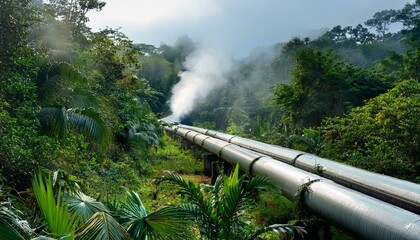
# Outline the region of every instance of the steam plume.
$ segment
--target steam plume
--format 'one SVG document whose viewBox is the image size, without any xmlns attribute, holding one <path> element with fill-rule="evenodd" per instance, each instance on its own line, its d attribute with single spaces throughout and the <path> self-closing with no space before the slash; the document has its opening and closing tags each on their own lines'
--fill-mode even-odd
<svg viewBox="0 0 420 240">
<path fill-rule="evenodd" d="M 172 96 L 170 102 L 172 112 L 175 119 L 179 119 L 192 111 L 194 106 L 195 102 L 204 98 L 214 89 L 223 85 L 226 81 L 224 74 L 230 69 L 231 61 L 229 57 L 219 51 L 213 50 L 206 48 L 200 48 L 190 55 L 189 55 L 184 63 L 186 71 L 178 73 L 181 79 L 172 89 Z"/>
</svg>

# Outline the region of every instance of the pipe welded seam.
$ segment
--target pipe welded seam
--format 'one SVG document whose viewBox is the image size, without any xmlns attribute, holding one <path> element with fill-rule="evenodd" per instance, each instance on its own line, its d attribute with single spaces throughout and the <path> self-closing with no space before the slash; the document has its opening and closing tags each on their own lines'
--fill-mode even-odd
<svg viewBox="0 0 420 240">
<path fill-rule="evenodd" d="M 207 136 L 206 139 L 205 137 L 201 143 L 201 147 L 203 147 L 204 143 L 207 139 L 211 138 L 213 137 Z"/>
<path fill-rule="evenodd" d="M 192 141 L 192 143 L 195 143 L 195 137 L 202 134 L 198 133 L 197 134 L 193 136 Z"/>
<path fill-rule="evenodd" d="M 306 153 L 300 153 L 291 161 L 290 165 L 295 166 L 295 164 L 297 160 L 300 156 L 304 155 Z"/>
<path fill-rule="evenodd" d="M 192 130 L 188 130 L 183 136 L 185 139 L 186 137 L 189 132 L 192 132 Z"/>
<path fill-rule="evenodd" d="M 221 154 L 224 148 L 228 146 L 233 145 L 234 144 L 229 143 L 220 148 L 220 150 L 219 150 L 217 155 L 218 155 L 219 158 L 221 158 Z"/>
<path fill-rule="evenodd" d="M 231 143 L 231 140 L 237 136 L 233 136 L 227 140 L 229 141 L 227 142 Z"/>
<path fill-rule="evenodd" d="M 251 177 L 252 175 L 253 169 L 252 169 L 254 164 L 260 159 L 263 157 L 267 157 L 265 156 L 260 156 L 251 161 L 251 163 L 249 165 L 248 172 Z"/>
</svg>

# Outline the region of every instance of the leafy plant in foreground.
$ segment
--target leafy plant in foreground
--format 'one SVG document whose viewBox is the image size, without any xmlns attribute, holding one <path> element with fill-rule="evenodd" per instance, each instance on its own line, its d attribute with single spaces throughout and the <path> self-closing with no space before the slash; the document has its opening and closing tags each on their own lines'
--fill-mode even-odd
<svg viewBox="0 0 420 240">
<path fill-rule="evenodd" d="M 57 202 L 54 195 L 53 188 L 52 179 L 49 174 L 46 178 L 41 172 L 36 176 L 35 176 L 32 182 L 33 190 L 39 207 L 48 225 L 48 229 L 53 235 L 53 237 L 64 239 L 74 239 L 74 235 L 77 224 L 77 221 L 75 217 L 69 215 L 67 202 L 63 204 L 61 196 L 62 196 L 60 189 L 58 193 Z"/>
<path fill-rule="evenodd" d="M 191 221 L 188 217 L 188 214 L 181 208 L 173 206 L 166 206 L 148 214 L 139 196 L 136 192 L 127 189 L 127 196 L 125 200 L 121 202 L 116 214 L 122 225 L 126 228 L 132 239 L 138 239 L 142 240 L 151 239 L 184 239 L 188 236 L 189 228 Z"/>
<path fill-rule="evenodd" d="M 272 225 L 268 227 L 262 228 L 254 232 L 248 229 L 243 217 L 246 210 L 252 205 L 253 201 L 252 196 L 259 188 L 270 185 L 267 179 L 259 176 L 253 178 L 245 182 L 245 176 L 239 176 L 239 165 L 237 165 L 234 172 L 230 176 L 220 175 L 213 186 L 205 185 L 197 186 L 193 183 L 185 180 L 178 174 L 170 172 L 165 176 L 156 180 L 157 184 L 165 181 L 174 184 L 178 187 L 178 193 L 184 196 L 186 203 L 181 206 L 190 216 L 194 218 L 199 229 L 201 236 L 207 239 L 255 239 L 260 235 L 265 232 L 273 230 L 280 235 L 280 231 L 288 235 L 292 235 L 296 232 L 300 234 L 306 233 L 302 227 L 287 224 L 281 225 Z"/>
</svg>

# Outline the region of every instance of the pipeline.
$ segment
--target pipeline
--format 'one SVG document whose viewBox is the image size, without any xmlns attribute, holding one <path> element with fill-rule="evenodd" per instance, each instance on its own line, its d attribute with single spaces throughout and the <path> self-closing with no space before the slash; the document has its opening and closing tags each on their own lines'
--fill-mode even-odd
<svg viewBox="0 0 420 240">
<path fill-rule="evenodd" d="M 211 130 L 206 130 L 206 134 L 181 126 L 165 127 L 166 132 L 182 137 L 216 155 L 232 164 L 239 164 L 242 170 L 253 175 L 262 175 L 268 177 L 273 183 L 279 187 L 283 195 L 292 200 L 298 192 L 303 191 L 302 201 L 305 207 L 321 217 L 364 239 L 376 239 L 380 240 L 395 239 L 420 240 L 420 215 L 367 195 L 336 183 L 332 180 L 297 168 L 297 160 L 301 155 L 296 158 L 294 150 L 288 149 L 283 157 L 291 161 L 295 158 L 295 166 L 275 159 L 267 155 L 244 148 L 235 144 L 233 140 L 238 137 L 224 135 L 228 141 L 218 139 L 208 135 Z"/>
<path fill-rule="evenodd" d="M 311 172 L 331 180 L 339 184 L 373 197 L 418 214 L 420 214 L 420 185 L 407 181 L 401 180 L 396 178 L 367 171 L 341 163 L 323 158 L 310 154 L 304 152 L 264 143 L 220 132 L 184 125 L 178 125 L 179 128 L 190 130 L 228 142 L 256 152 L 262 153 L 271 157 L 300 169 Z"/>
</svg>

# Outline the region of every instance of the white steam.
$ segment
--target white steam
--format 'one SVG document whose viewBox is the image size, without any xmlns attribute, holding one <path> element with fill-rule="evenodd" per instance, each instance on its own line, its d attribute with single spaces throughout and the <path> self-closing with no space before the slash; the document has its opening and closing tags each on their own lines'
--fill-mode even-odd
<svg viewBox="0 0 420 240">
<path fill-rule="evenodd" d="M 179 119 L 192 111 L 196 101 L 203 99 L 214 89 L 221 86 L 226 82 L 225 73 L 230 69 L 231 63 L 231 58 L 219 51 L 202 48 L 200 48 L 188 56 L 184 64 L 186 71 L 178 73 L 181 79 L 172 89 L 172 96 L 170 102 L 172 112 L 175 119 Z"/>
</svg>

